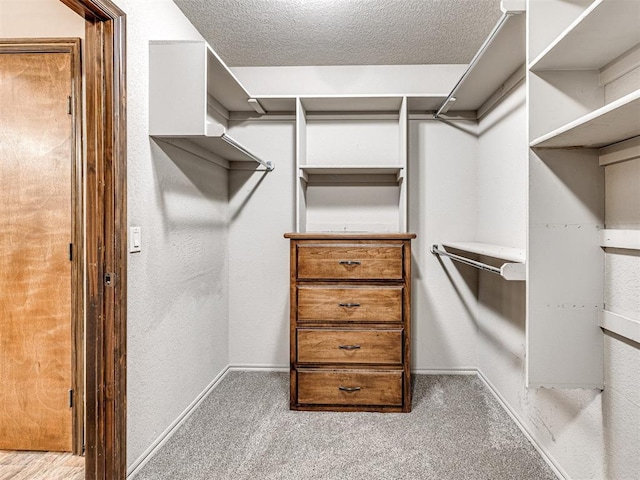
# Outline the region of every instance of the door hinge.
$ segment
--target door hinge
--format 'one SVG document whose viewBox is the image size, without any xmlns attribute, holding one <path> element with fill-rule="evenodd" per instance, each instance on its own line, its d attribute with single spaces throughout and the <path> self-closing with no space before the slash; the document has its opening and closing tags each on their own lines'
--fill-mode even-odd
<svg viewBox="0 0 640 480">
<path fill-rule="evenodd" d="M 68 96 L 68 114 L 72 115 L 72 97 L 70 96 Z"/>
<path fill-rule="evenodd" d="M 70 389 L 69 392 L 69 408 L 73 408 L 74 404 L 73 406 L 74 402 L 73 401 L 74 393 L 73 389 Z"/>
<path fill-rule="evenodd" d="M 107 286 L 111 286 L 115 280 L 115 274 L 113 273 L 105 273 L 104 280 L 105 285 Z"/>
<path fill-rule="evenodd" d="M 72 261 L 73 259 L 73 245 L 71 242 L 69 245 L 69 260 Z"/>
</svg>

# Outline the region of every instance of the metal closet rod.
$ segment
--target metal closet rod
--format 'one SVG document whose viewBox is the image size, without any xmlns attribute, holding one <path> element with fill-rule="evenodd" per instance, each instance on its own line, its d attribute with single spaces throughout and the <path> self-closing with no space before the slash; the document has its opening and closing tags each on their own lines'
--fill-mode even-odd
<svg viewBox="0 0 640 480">
<path fill-rule="evenodd" d="M 271 161 L 267 161 L 260 159 L 262 158 L 257 157 L 233 139 L 224 133 L 221 135 L 221 139 L 238 150 L 242 151 L 242 152 L 253 160 L 262 165 L 268 170 L 266 171 L 272 171 L 275 167 Z"/>
<path fill-rule="evenodd" d="M 450 253 L 444 250 L 439 249 L 437 245 L 433 245 L 431 249 L 431 253 L 452 258 L 454 260 L 474 267 L 479 269 L 500 275 L 502 275 L 501 269 L 481 262 L 472 260 L 455 254 Z"/>
<path fill-rule="evenodd" d="M 503 10 L 503 13 L 497 24 L 494 27 L 492 31 L 473 58 L 462 76 L 456 84 L 448 96 L 441 105 L 432 118 L 437 119 L 442 114 L 449 105 L 452 100 L 455 101 L 454 95 L 469 75 L 492 42 L 511 16 L 523 13 L 524 10 Z"/>
</svg>

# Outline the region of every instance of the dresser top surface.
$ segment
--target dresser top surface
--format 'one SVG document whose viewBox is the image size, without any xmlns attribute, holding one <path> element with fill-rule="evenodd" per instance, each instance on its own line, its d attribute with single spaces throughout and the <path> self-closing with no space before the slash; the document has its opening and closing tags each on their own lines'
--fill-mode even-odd
<svg viewBox="0 0 640 480">
<path fill-rule="evenodd" d="M 295 240 L 342 240 L 346 239 L 357 240 L 408 240 L 416 238 L 416 234 L 412 233 L 362 233 L 322 232 L 313 232 L 311 233 L 285 233 L 283 237 Z"/>
</svg>

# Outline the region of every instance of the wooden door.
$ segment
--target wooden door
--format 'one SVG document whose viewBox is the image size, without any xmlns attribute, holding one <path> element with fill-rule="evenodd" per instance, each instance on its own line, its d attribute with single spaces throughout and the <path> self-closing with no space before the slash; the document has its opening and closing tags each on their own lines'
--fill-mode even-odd
<svg viewBox="0 0 640 480">
<path fill-rule="evenodd" d="M 73 125 L 69 98 L 72 94 L 72 59 L 70 53 L 0 53 L 0 444 L 0 449 L 72 451 L 72 412 L 69 399 L 72 386 L 72 265 L 69 246 L 72 242 L 72 164 L 74 144 Z"/>
</svg>

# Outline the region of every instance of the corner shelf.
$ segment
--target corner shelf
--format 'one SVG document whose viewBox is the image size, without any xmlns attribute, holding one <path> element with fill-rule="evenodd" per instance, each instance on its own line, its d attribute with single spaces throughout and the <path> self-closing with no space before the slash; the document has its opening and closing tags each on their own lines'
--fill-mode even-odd
<svg viewBox="0 0 640 480">
<path fill-rule="evenodd" d="M 479 255 L 487 256 L 507 261 L 499 267 L 495 267 L 464 257 L 452 254 L 446 251 L 439 250 L 437 245 L 433 246 L 431 251 L 435 254 L 448 256 L 455 260 L 475 267 L 484 270 L 499 274 L 503 279 L 511 281 L 522 281 L 526 280 L 526 266 L 525 262 L 526 256 L 525 250 L 516 248 L 479 242 L 443 242 L 442 245 L 444 247 Z"/>
<path fill-rule="evenodd" d="M 640 29 L 638 29 L 638 19 L 640 15 L 640 3 L 626 0 L 596 0 L 560 35 L 539 55 L 530 63 L 530 70 L 534 71 L 547 70 L 596 70 L 604 66 L 640 42 Z"/>
<path fill-rule="evenodd" d="M 640 135 L 640 90 L 637 90 L 580 118 L 544 135 L 533 140 L 529 146 L 537 148 L 568 148 L 572 147 L 599 148 Z"/>
<path fill-rule="evenodd" d="M 150 92 L 149 115 L 149 135 L 228 169 L 238 168 L 239 164 L 248 162 L 263 166 L 268 170 L 273 170 L 273 164 L 249 150 L 227 133 L 228 122 L 231 111 L 255 111 L 251 96 L 215 52 L 203 41 L 149 41 L 149 88 Z"/>
<path fill-rule="evenodd" d="M 468 110 L 477 111 L 498 92 L 504 87 L 507 93 L 509 88 L 508 81 L 513 74 L 518 71 L 519 67 L 523 67 L 526 61 L 525 35 L 526 23 L 526 14 L 517 14 L 509 17 L 504 25 L 491 42 L 490 46 L 482 56 L 456 92 L 455 96 L 456 100 L 450 111 L 460 110 L 464 111 Z M 524 78 L 524 68 L 522 70 L 522 78 Z"/>
</svg>

